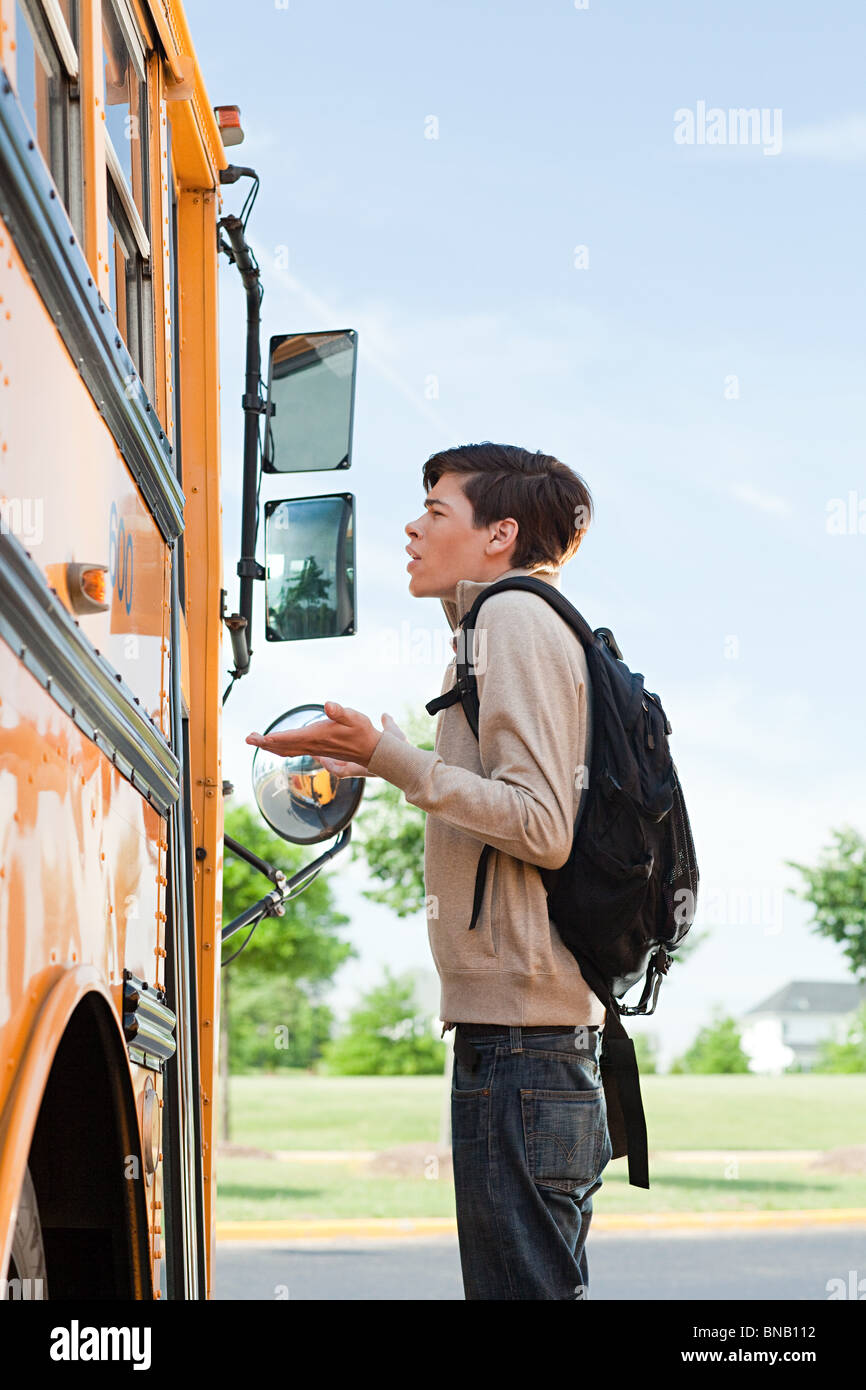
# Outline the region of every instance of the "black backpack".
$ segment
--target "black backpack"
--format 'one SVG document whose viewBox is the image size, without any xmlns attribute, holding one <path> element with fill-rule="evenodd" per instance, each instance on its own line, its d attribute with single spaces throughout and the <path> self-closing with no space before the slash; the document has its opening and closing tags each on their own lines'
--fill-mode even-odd
<svg viewBox="0 0 866 1390">
<path fill-rule="evenodd" d="M 630 1185 L 649 1188 L 646 1128 L 633 1043 L 622 1026 L 620 1015 L 651 1014 L 655 1009 L 662 976 L 667 973 L 672 955 L 694 921 L 699 875 L 686 807 L 667 737 L 672 731 L 658 696 L 644 689 L 643 676 L 629 670 L 609 628 L 591 629 L 579 611 L 552 585 L 532 577 L 510 577 L 488 584 L 462 619 L 457 639 L 456 686 L 425 705 L 431 715 L 460 701 L 473 732 L 478 738 L 479 697 L 472 662 L 475 621 L 481 604 L 494 593 L 513 588 L 535 593 L 551 604 L 576 633 L 585 651 L 593 698 L 591 769 L 577 817 L 570 856 L 561 869 L 539 869 L 547 892 L 550 915 L 591 989 L 606 1007 L 601 1066 L 614 1159 L 628 1153 Z M 486 865 L 492 846 L 484 845 L 479 858 L 470 929 L 475 926 L 483 897 Z M 644 975 L 646 980 L 638 1005 L 628 1008 L 619 1000 Z"/>
</svg>

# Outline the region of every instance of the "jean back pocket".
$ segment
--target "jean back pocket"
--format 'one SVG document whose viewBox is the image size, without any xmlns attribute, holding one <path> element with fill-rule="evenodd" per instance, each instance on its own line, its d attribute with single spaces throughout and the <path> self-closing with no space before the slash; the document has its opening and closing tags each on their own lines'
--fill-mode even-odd
<svg viewBox="0 0 866 1390">
<path fill-rule="evenodd" d="M 603 1087 L 577 1091 L 520 1089 L 525 1144 L 529 1171 L 535 1183 L 569 1193 L 588 1186 L 596 1181 L 603 1166 L 607 1128 L 607 1115 Z"/>
</svg>

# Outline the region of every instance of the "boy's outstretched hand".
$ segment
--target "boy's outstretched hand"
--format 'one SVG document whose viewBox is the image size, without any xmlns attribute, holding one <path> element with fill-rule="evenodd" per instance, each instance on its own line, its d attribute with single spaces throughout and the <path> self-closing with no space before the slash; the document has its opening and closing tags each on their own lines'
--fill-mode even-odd
<svg viewBox="0 0 866 1390">
<path fill-rule="evenodd" d="M 246 742 L 283 757 L 307 754 L 315 757 L 333 775 L 339 778 L 372 776 L 367 769 L 367 763 L 372 756 L 381 734 L 367 717 L 360 712 L 326 700 L 324 707 L 327 717 L 301 729 L 264 735 L 253 733 L 247 736 Z M 406 741 L 406 736 L 388 713 L 382 715 L 383 729 Z"/>
</svg>

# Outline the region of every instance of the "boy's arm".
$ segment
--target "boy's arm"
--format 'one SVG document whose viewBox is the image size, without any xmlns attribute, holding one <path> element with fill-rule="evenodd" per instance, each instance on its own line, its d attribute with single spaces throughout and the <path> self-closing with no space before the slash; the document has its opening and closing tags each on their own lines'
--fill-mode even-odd
<svg viewBox="0 0 866 1390">
<path fill-rule="evenodd" d="M 572 846 L 575 778 L 585 759 L 587 708 L 585 684 L 577 692 L 568 644 L 577 641 L 562 619 L 542 602 L 528 603 L 524 594 L 493 595 L 480 614 L 486 620 L 486 659 L 477 677 L 480 703 L 479 752 L 485 775 L 445 763 L 439 753 L 420 749 L 385 730 L 368 762 L 368 770 L 401 788 L 408 801 L 483 843 L 542 868 L 558 869 L 566 862 Z"/>
</svg>

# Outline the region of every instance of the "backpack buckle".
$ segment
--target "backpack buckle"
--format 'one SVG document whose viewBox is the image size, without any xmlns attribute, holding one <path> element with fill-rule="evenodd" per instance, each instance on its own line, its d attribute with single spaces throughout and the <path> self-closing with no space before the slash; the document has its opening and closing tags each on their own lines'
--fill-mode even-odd
<svg viewBox="0 0 866 1390">
<path fill-rule="evenodd" d="M 622 653 L 610 629 L 606 627 L 601 627 L 595 630 L 595 636 L 602 639 L 615 658 L 622 660 Z"/>
</svg>

